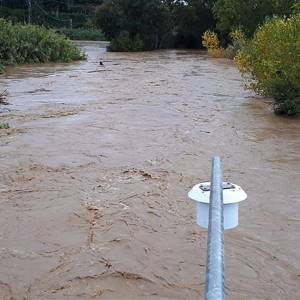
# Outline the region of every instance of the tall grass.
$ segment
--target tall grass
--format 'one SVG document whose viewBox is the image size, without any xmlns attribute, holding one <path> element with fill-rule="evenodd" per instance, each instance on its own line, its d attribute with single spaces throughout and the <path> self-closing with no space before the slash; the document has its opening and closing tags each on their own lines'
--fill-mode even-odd
<svg viewBox="0 0 300 300">
<path fill-rule="evenodd" d="M 10 22 L 0 19 L 0 71 L 3 70 L 3 66 L 14 64 L 33 63 L 56 62 L 67 62 L 84 59 L 85 55 L 68 39 L 52 30 L 47 29 L 41 26 L 16 24 L 14 25 Z"/>
</svg>

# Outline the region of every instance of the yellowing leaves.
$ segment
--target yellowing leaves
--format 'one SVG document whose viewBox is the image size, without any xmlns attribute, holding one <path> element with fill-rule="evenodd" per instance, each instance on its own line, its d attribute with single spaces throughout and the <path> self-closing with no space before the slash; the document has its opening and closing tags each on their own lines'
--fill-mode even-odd
<svg viewBox="0 0 300 300">
<path fill-rule="evenodd" d="M 300 27 L 300 14 L 286 19 L 275 18 L 268 21 L 257 30 L 254 36 L 251 40 L 241 43 L 241 49 L 235 59 L 239 69 L 244 75 L 251 75 L 251 81 L 249 87 L 259 93 L 273 98 L 275 111 L 288 114 L 300 114 Z"/>
</svg>

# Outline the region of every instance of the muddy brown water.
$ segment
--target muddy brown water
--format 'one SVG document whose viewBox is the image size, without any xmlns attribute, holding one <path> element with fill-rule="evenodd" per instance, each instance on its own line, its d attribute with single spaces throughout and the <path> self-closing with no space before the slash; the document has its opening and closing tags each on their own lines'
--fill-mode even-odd
<svg viewBox="0 0 300 300">
<path fill-rule="evenodd" d="M 0 122 L 10 122 L 11 130 L 0 130 L 0 204 L 0 300 L 120 299 L 126 300 L 203 299 L 205 276 L 206 244 L 207 232 L 195 225 L 195 205 L 187 199 L 187 193 L 194 184 L 210 178 L 210 158 L 216 154 L 223 156 L 225 178 L 242 186 L 248 192 L 248 200 L 242 203 L 240 209 L 240 227 L 225 233 L 226 276 L 226 293 L 228 299 L 300 299 L 300 139 L 300 120 L 277 117 L 271 111 L 270 103 L 244 90 L 242 80 L 232 62 L 212 59 L 198 52 L 173 50 L 131 54 L 109 53 L 95 44 L 82 46 L 88 55 L 88 61 L 65 65 L 22 66 L 11 68 L 0 79 L 1 89 L 8 89 L 10 106 L 1 107 Z M 100 59 L 104 61 L 105 67 L 97 66 Z"/>
</svg>

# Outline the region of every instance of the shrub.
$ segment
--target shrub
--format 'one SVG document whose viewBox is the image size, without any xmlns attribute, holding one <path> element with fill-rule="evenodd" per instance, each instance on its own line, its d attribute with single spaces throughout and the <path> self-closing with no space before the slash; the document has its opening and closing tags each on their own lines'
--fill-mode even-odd
<svg viewBox="0 0 300 300">
<path fill-rule="evenodd" d="M 119 35 L 111 41 L 109 48 L 110 51 L 118 51 L 122 52 L 135 51 L 142 51 L 144 48 L 144 44 L 142 40 L 140 39 L 139 35 L 134 36 L 133 38 L 130 37 L 129 32 L 125 31 L 121 31 Z"/>
<path fill-rule="evenodd" d="M 4 65 L 26 63 L 39 63 L 52 61 L 61 62 L 69 62 L 75 60 L 79 60 L 84 58 L 84 54 L 77 48 L 73 45 L 71 41 L 66 39 L 64 36 L 40 26 L 18 24 L 14 25 L 0 18 L 0 66 Z"/>
<path fill-rule="evenodd" d="M 237 28 L 230 33 L 230 37 L 232 41 L 232 46 L 234 50 L 235 54 L 235 55 L 240 51 L 243 46 L 245 46 L 246 39 L 245 34 L 240 28 Z"/>
<path fill-rule="evenodd" d="M 216 58 L 226 58 L 233 59 L 236 53 L 235 47 L 232 45 L 230 45 L 226 48 L 220 47 L 220 43 L 218 37 L 216 33 L 208 30 L 203 34 L 202 39 L 202 43 L 205 48 L 207 48 L 208 52 L 209 55 Z"/>
<path fill-rule="evenodd" d="M 63 34 L 72 40 L 84 40 L 99 41 L 106 40 L 102 31 L 98 29 L 89 29 L 81 28 L 77 28 L 75 29 L 62 29 L 58 30 L 58 32 Z"/>
<path fill-rule="evenodd" d="M 241 72 L 246 75 L 250 74 L 250 82 L 248 86 L 258 93 L 270 97 L 274 98 L 274 108 L 275 112 L 291 115 L 300 114 L 300 14 L 287 19 L 276 18 L 266 21 L 266 23 L 258 29 L 251 40 L 242 42 L 241 49 L 236 57 L 237 64 Z"/>
<path fill-rule="evenodd" d="M 208 53 L 211 57 L 218 58 L 223 58 L 232 59 L 234 58 L 236 53 L 231 45 L 230 44 L 227 48 L 219 47 L 221 48 L 213 49 L 208 49 Z"/>
<path fill-rule="evenodd" d="M 202 37 L 202 42 L 203 46 L 209 50 L 210 49 L 218 49 L 220 47 L 220 43 L 217 34 L 214 32 L 209 30 L 205 32 L 204 33 Z"/>
</svg>

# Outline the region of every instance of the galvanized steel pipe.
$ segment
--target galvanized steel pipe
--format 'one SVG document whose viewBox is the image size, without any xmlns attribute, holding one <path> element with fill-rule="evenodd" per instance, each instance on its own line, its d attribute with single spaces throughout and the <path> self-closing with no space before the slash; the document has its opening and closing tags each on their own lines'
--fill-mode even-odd
<svg viewBox="0 0 300 300">
<path fill-rule="evenodd" d="M 220 157 L 214 157 L 212 163 L 212 168 L 210 192 L 209 221 L 208 233 L 207 250 L 206 284 L 205 295 L 205 300 L 221 300 L 225 299 L 224 286 L 224 237 L 223 202 L 222 175 L 222 165 Z"/>
</svg>

